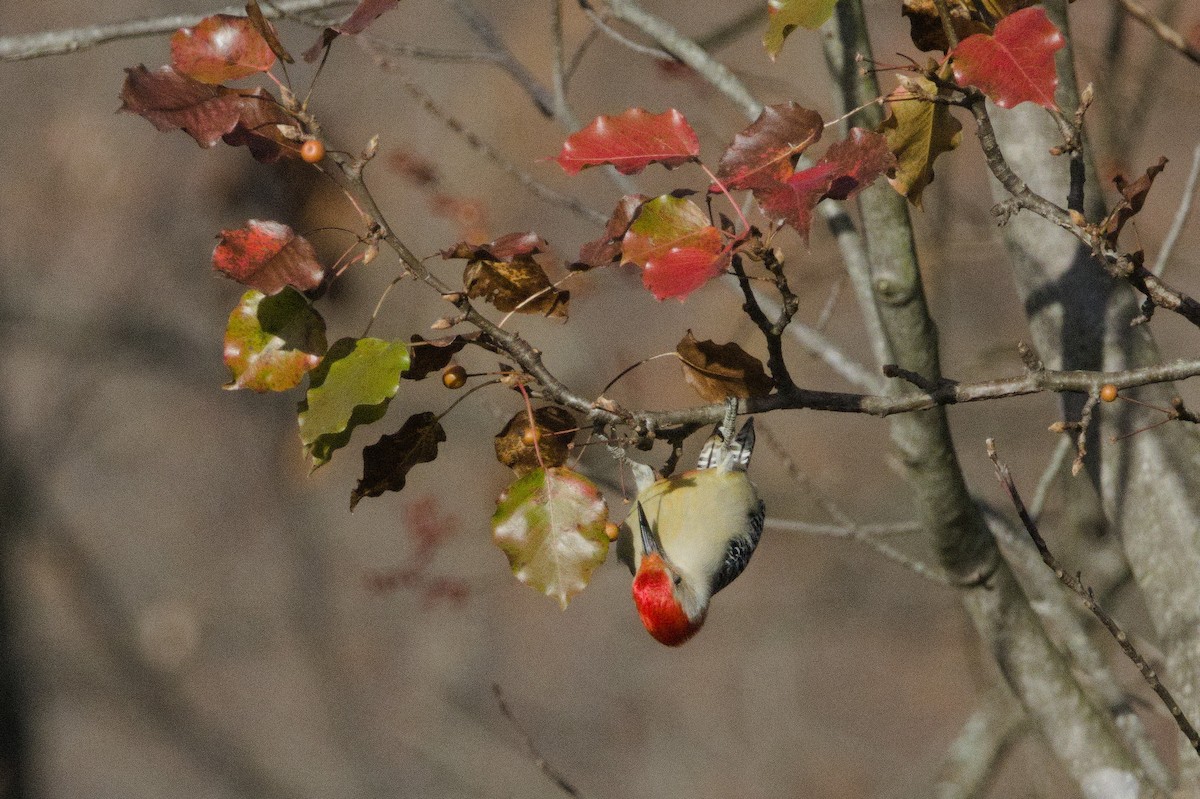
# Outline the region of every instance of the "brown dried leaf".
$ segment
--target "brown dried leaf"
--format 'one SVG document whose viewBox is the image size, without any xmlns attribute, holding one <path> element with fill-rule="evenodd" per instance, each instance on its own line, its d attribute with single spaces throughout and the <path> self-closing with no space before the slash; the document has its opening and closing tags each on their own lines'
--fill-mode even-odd
<svg viewBox="0 0 1200 799">
<path fill-rule="evenodd" d="M 911 25 L 911 38 L 919 49 L 926 52 L 937 50 L 945 52 L 949 47 L 940 18 L 933 0 L 903 0 L 902 15 L 908 18 Z M 976 33 L 990 34 L 992 29 L 973 8 L 975 0 L 947 0 L 953 26 L 960 41 Z M 978 0 L 995 22 L 1017 11 L 1036 4 L 1039 0 Z"/>
<path fill-rule="evenodd" d="M 766 374 L 762 363 L 735 343 L 717 344 L 711 340 L 697 341 L 690 329 L 677 346 L 677 353 L 681 360 L 685 380 L 705 401 L 718 402 L 730 397 L 762 396 L 770 393 L 774 384 L 770 377 Z"/>
<path fill-rule="evenodd" d="M 463 282 L 467 295 L 472 298 L 483 298 L 500 311 L 542 315 L 562 319 L 567 317 L 569 305 L 569 292 L 553 288 L 543 269 L 530 256 L 519 256 L 510 261 L 479 260 L 470 262 L 464 271 Z"/>
<path fill-rule="evenodd" d="M 562 465 L 566 462 L 570 446 L 577 432 L 578 424 L 570 411 L 558 406 L 545 406 L 534 410 L 533 415 L 536 428 L 536 447 L 527 432 L 530 428 L 529 413 L 524 409 L 514 415 L 495 438 L 495 450 L 498 461 L 523 476 L 543 465 L 548 468 Z M 538 449 L 541 455 L 541 464 L 538 459 Z"/>
<path fill-rule="evenodd" d="M 479 330 L 466 334 L 450 336 L 428 341 L 419 335 L 412 335 L 411 340 L 410 355 L 411 359 L 409 368 L 400 374 L 403 379 L 420 380 L 426 378 L 429 374 L 439 371 L 449 365 L 455 354 L 480 337 Z"/>
<path fill-rule="evenodd" d="M 1121 174 L 1114 177 L 1113 181 L 1123 198 L 1110 213 L 1103 225 L 1105 238 L 1114 245 L 1125 223 L 1140 211 L 1156 177 L 1165 169 L 1168 159 L 1160 156 L 1159 160 L 1146 170 L 1144 174 L 1129 184 Z"/>
<path fill-rule="evenodd" d="M 365 447 L 363 451 L 363 475 L 351 495 L 350 507 L 352 511 L 361 498 L 379 496 L 386 491 L 399 491 L 405 486 L 407 473 L 416 465 L 433 461 L 437 456 L 438 444 L 446 441 L 446 435 L 436 415 L 430 412 L 422 412 L 408 418 L 398 432 L 382 436 L 377 443 Z"/>
</svg>

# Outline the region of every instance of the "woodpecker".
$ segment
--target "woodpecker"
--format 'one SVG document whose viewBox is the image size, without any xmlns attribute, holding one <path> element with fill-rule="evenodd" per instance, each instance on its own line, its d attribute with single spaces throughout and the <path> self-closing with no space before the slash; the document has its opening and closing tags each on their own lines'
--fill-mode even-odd
<svg viewBox="0 0 1200 799">
<path fill-rule="evenodd" d="M 755 442 L 753 419 L 749 419 L 732 440 L 732 415 L 703 446 L 696 469 L 653 482 L 639 490 L 635 509 L 628 517 L 617 552 L 634 573 L 632 594 L 644 626 L 655 639 L 668 646 L 679 646 L 691 638 L 703 624 L 711 597 L 741 574 L 758 544 L 763 527 L 765 508 L 746 472 Z"/>
</svg>

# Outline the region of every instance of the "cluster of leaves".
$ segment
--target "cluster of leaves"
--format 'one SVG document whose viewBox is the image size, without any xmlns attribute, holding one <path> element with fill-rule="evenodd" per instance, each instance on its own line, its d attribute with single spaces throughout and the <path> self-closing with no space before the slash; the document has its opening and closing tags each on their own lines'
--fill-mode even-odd
<svg viewBox="0 0 1200 799">
<path fill-rule="evenodd" d="M 705 173 L 706 208 L 691 199 L 697 190 L 681 189 L 655 197 L 628 195 L 618 201 L 601 238 L 583 245 L 567 276 L 612 265 L 633 264 L 653 297 L 683 299 L 728 270 L 735 257 L 761 262 L 774 231 L 786 224 L 807 240 L 818 203 L 849 200 L 882 177 L 918 207 L 936 158 L 960 145 L 961 126 L 950 113 L 960 87 L 975 87 L 1004 107 L 1028 101 L 1053 109 L 1056 81 L 1053 58 L 1063 39 L 1041 10 L 1018 0 L 984 0 L 996 25 L 965 13 L 966 0 L 949 0 L 963 41 L 939 64 L 902 76 L 899 87 L 884 100 L 890 112 L 877 130 L 852 129 L 813 162 L 800 160 L 829 127 L 817 112 L 790 102 L 769 106 L 727 146 L 714 172 L 700 161 L 700 140 L 681 112 L 671 109 L 657 115 L 638 108 L 598 118 L 566 139 L 556 161 L 569 174 L 606 164 L 629 176 L 656 164 L 671 169 L 693 164 Z M 339 269 L 324 267 L 309 242 L 280 222 L 253 220 L 222 233 L 212 257 L 215 270 L 248 288 L 230 316 L 224 344 L 231 389 L 286 391 L 308 381 L 298 415 L 300 438 L 314 468 L 329 461 L 359 427 L 382 420 L 404 380 L 421 380 L 440 372 L 448 388 L 460 388 L 469 376 L 455 359 L 470 345 L 504 356 L 514 354 L 482 330 L 430 340 L 415 335 L 408 341 L 350 336 L 328 344 L 317 303 L 330 280 L 352 263 L 373 259 L 382 219 L 361 238 L 361 253 Z M 161 130 L 183 129 L 205 148 L 222 141 L 247 148 L 261 162 L 301 156 L 299 144 L 317 139 L 320 130 L 304 105 L 279 80 L 280 99 L 262 86 L 243 91 L 223 84 L 268 72 L 278 60 L 292 61 L 252 1 L 246 18 L 218 15 L 174 35 L 170 66 L 127 69 L 122 109 L 145 117 Z M 533 407 L 528 390 L 537 380 L 503 364 L 495 382 L 522 393 L 522 406 L 495 439 L 496 456 L 517 478 L 501 495 L 492 523 L 495 541 L 507 555 L 516 577 L 566 605 L 606 558 L 613 529 L 601 491 L 568 465 L 578 422 L 571 411 L 551 405 Z M 546 272 L 547 241 L 523 231 L 484 244 L 462 241 L 440 253 L 444 259 L 465 261 L 460 293 L 448 297 L 462 308 L 477 300 L 503 313 L 531 314 L 566 321 L 571 297 Z M 402 489 L 412 468 L 435 459 L 447 435 L 440 415 L 422 410 L 363 450 L 363 475 L 351 494 L 351 508 L 362 499 Z M 705 401 L 766 395 L 775 385 L 763 364 L 736 344 L 697 340 L 689 330 L 677 348 L 685 379 Z M 765 44 L 773 57 L 795 26 L 816 27 L 828 18 L 837 0 L 770 0 L 771 20 Z M 363 0 L 344 24 L 326 29 L 308 59 L 313 60 L 340 35 L 354 35 L 395 5 L 395 0 Z M 923 49 L 948 49 L 944 36 L 931 26 L 926 0 L 905 0 L 916 44 Z M 1108 220 L 1113 237 L 1146 196 L 1152 173 L 1126 192 L 1127 213 Z M 765 233 L 745 219 L 732 192 L 750 192 L 766 220 Z M 713 218 L 712 203 L 723 195 L 737 220 Z"/>
</svg>

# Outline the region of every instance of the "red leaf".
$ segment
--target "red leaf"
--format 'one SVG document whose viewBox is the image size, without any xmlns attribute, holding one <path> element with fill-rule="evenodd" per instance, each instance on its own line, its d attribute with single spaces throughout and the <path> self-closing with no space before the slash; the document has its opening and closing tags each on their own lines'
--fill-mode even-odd
<svg viewBox="0 0 1200 799">
<path fill-rule="evenodd" d="M 813 208 L 822 199 L 837 173 L 836 164 L 819 163 L 813 167 L 795 174 L 788 180 L 755 190 L 754 194 L 765 214 L 774 219 L 785 221 L 800 233 L 807 241 L 809 233 Z"/>
<path fill-rule="evenodd" d="M 720 159 L 717 175 L 728 189 L 750 189 L 784 180 L 791 176 L 795 159 L 808 147 L 820 139 L 823 131 L 822 119 L 818 113 L 791 102 L 766 107 L 755 122 L 736 135 L 733 142 Z"/>
<path fill-rule="evenodd" d="M 823 199 L 845 200 L 851 198 L 875 181 L 879 176 L 895 166 L 895 158 L 888 147 L 885 136 L 854 127 L 846 139 L 831 146 L 826 153 L 813 167 L 794 174 L 785 181 L 755 189 L 755 195 L 765 215 L 788 222 L 807 240 L 810 228 L 813 208 Z"/>
<path fill-rule="evenodd" d="M 227 80 L 236 80 L 269 70 L 275 61 L 275 54 L 249 18 L 218 14 L 206 18 L 193 28 L 180 28 L 171 39 L 172 64 L 178 71 L 204 83 L 219 84 Z"/>
<path fill-rule="evenodd" d="M 729 253 L 714 254 L 711 250 L 689 247 L 675 247 L 660 255 L 653 256 L 646 264 L 643 273 L 643 283 L 659 300 L 677 296 L 681 301 L 689 294 L 723 272 L 729 260 Z"/>
<path fill-rule="evenodd" d="M 672 108 L 657 116 L 638 108 L 630 108 L 619 116 L 600 116 L 585 128 L 569 136 L 556 160 L 567 173 L 576 174 L 584 168 L 611 163 L 621 174 L 637 174 L 651 163 L 660 163 L 669 168 L 698 159 L 699 143 L 697 135 L 680 112 Z"/>
<path fill-rule="evenodd" d="M 323 279 L 324 271 L 311 244 L 296 234 L 286 225 L 271 221 L 249 220 L 244 228 L 221 231 L 221 240 L 213 252 L 213 267 L 234 280 L 268 294 L 275 294 L 289 285 L 301 291 L 306 291 L 317 287 Z"/>
<path fill-rule="evenodd" d="M 1064 38 L 1039 6 L 1021 10 L 1001 20 L 996 26 L 994 35 L 975 34 L 962 41 L 952 52 L 955 80 L 961 86 L 975 86 L 1002 108 L 1010 108 L 1027 101 L 1034 102 L 1048 109 L 1056 108 L 1054 96 L 1058 81 L 1054 63 L 1054 53 L 1065 45 Z"/>
<path fill-rule="evenodd" d="M 190 135 L 203 147 L 212 147 L 223 135 L 232 131 L 237 124 L 242 111 L 242 98 L 232 89 L 202 83 L 178 72 L 172 66 L 163 66 L 151 71 L 141 65 L 126 69 L 127 75 L 120 94 L 123 103 L 120 110 L 141 115 L 161 131 L 182 129 Z"/>
<path fill-rule="evenodd" d="M 884 135 L 853 127 L 846 139 L 830 146 L 820 162 L 837 165 L 838 172 L 825 196 L 837 200 L 848 200 L 873 183 L 879 177 L 897 164 Z"/>
</svg>

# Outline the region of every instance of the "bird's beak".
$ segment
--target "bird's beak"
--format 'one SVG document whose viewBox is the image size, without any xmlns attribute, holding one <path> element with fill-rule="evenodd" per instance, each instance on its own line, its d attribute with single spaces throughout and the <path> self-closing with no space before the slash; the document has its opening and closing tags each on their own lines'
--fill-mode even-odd
<svg viewBox="0 0 1200 799">
<path fill-rule="evenodd" d="M 657 539 L 652 530 L 642 505 L 639 501 L 638 508 L 640 533 L 643 550 L 643 556 L 653 554 L 661 554 Z"/>
</svg>

